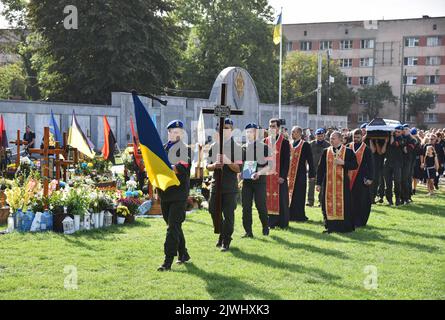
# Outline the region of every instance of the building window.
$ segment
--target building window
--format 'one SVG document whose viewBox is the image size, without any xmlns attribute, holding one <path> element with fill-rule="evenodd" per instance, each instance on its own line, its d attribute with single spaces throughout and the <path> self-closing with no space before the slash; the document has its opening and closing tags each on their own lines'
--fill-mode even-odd
<svg viewBox="0 0 445 320">
<path fill-rule="evenodd" d="M 349 59 L 340 59 L 340 67 L 343 68 L 348 68 L 352 67 L 352 60 L 351 58 Z"/>
<path fill-rule="evenodd" d="M 437 30 L 437 25 L 435 23 L 433 26 L 433 30 Z"/>
<path fill-rule="evenodd" d="M 358 122 L 361 123 L 369 122 L 370 120 L 369 115 L 365 113 L 361 113 L 363 114 L 359 114 L 358 117 Z"/>
<path fill-rule="evenodd" d="M 429 56 L 431 57 L 426 57 L 426 65 L 440 65 L 441 63 L 441 57 L 437 56 Z"/>
<path fill-rule="evenodd" d="M 427 123 L 433 123 L 438 122 L 438 115 L 435 113 L 425 113 L 424 116 L 424 121 Z"/>
<path fill-rule="evenodd" d="M 349 33 L 348 29 L 345 29 L 345 34 L 347 35 Z"/>
<path fill-rule="evenodd" d="M 360 67 L 372 67 L 373 65 L 373 58 L 360 58 Z"/>
<path fill-rule="evenodd" d="M 426 76 L 426 84 L 439 84 L 440 82 L 440 76 L 436 75 L 432 75 L 430 76 Z"/>
<path fill-rule="evenodd" d="M 418 58 L 416 57 L 405 57 L 404 60 L 404 65 L 407 66 L 414 66 L 418 65 Z"/>
<path fill-rule="evenodd" d="M 341 40 L 340 43 L 340 48 L 341 50 L 345 50 L 352 49 L 353 41 L 351 40 Z"/>
<path fill-rule="evenodd" d="M 352 77 L 346 77 L 346 81 L 347 85 L 350 85 L 348 86 L 352 85 Z"/>
<path fill-rule="evenodd" d="M 360 85 L 372 85 L 372 77 L 370 76 L 362 76 L 364 77 L 360 77 L 360 82 L 359 80 Z"/>
<path fill-rule="evenodd" d="M 427 46 L 431 47 L 434 46 L 439 46 L 440 44 L 440 37 L 436 36 L 432 37 L 427 37 Z"/>
<path fill-rule="evenodd" d="M 419 45 L 419 38 L 417 37 L 407 37 L 409 38 L 405 38 L 405 46 L 408 47 L 418 47 Z"/>
<path fill-rule="evenodd" d="M 404 84 L 411 85 L 416 85 L 417 81 L 417 76 L 406 76 L 408 77 L 404 77 Z"/>
<path fill-rule="evenodd" d="M 364 39 L 366 40 L 361 40 L 361 49 L 373 49 L 374 47 L 374 40 L 372 39 Z"/>
<path fill-rule="evenodd" d="M 300 47 L 301 51 L 308 51 L 312 50 L 312 42 L 308 41 L 304 41 L 300 43 Z"/>
<path fill-rule="evenodd" d="M 434 105 L 438 103 L 439 95 L 438 94 L 434 94 L 433 103 Z"/>
<path fill-rule="evenodd" d="M 320 44 L 320 50 L 325 50 L 332 49 L 332 41 L 321 41 Z"/>
<path fill-rule="evenodd" d="M 292 51 L 293 45 L 292 41 L 288 41 L 290 42 L 287 42 L 287 49 L 288 53 L 290 51 Z"/>
<path fill-rule="evenodd" d="M 307 31 L 304 31 L 304 36 L 307 36 Z"/>
</svg>

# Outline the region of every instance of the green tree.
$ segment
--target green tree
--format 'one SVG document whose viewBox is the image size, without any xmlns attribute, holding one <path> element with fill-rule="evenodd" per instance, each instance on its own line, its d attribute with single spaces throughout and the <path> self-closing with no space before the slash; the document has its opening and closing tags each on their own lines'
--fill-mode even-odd
<svg viewBox="0 0 445 320">
<path fill-rule="evenodd" d="M 309 106 L 311 113 L 316 113 L 317 109 L 317 91 L 316 93 L 318 78 L 318 59 L 317 55 L 312 55 L 299 52 L 292 52 L 287 55 L 285 61 L 283 68 L 283 97 L 285 102 L 294 103 Z M 342 73 L 337 64 L 330 62 L 330 76 L 334 78 L 334 83 L 331 83 L 330 94 L 331 100 L 329 114 L 346 115 L 349 111 L 354 99 L 355 95 L 352 89 L 347 86 L 346 81 L 346 76 Z M 327 83 L 328 79 L 327 60 L 323 59 L 322 84 L 322 110 L 326 110 L 327 100 Z"/>
<path fill-rule="evenodd" d="M 266 0 L 247 1 L 241 0 L 177 0 L 176 16 L 182 28 L 184 43 L 182 61 L 178 74 L 178 80 L 177 85 L 182 88 L 200 91 L 189 93 L 192 95 L 207 98 L 214 82 L 220 71 L 229 66 L 236 66 L 244 68 L 250 73 L 256 84 L 261 101 L 268 102 L 277 102 L 278 80 L 278 46 L 273 45 L 272 36 L 273 32 L 271 23 L 273 19 L 272 9 Z"/>
<path fill-rule="evenodd" d="M 16 63 L 10 64 L 0 67 L 0 99 L 18 98 L 23 99 L 26 97 L 25 88 L 25 76 L 23 72 L 23 68 L 20 62 Z"/>
<path fill-rule="evenodd" d="M 29 1 L 27 18 L 31 29 L 40 31 L 41 39 L 38 55 L 34 62 L 43 69 L 39 78 L 45 94 L 50 100 L 61 100 L 71 102 L 94 103 L 109 103 L 111 91 L 126 91 L 134 89 L 140 92 L 159 92 L 163 86 L 170 84 L 176 66 L 177 54 L 172 43 L 176 41 L 176 29 L 170 16 L 173 6 L 168 0 L 134 0 L 130 1 L 112 0 L 107 1 L 95 0 L 88 1 L 74 0 L 69 2 L 58 0 Z M 65 29 L 64 22 L 68 15 L 64 13 L 64 7 L 69 4 L 75 6 L 78 12 L 78 29 Z"/>
<path fill-rule="evenodd" d="M 2 36 L 6 39 L 4 47 L 2 48 L 4 52 L 19 56 L 22 62 L 20 65 L 23 68 L 25 76 L 25 84 L 26 98 L 29 98 L 33 100 L 39 100 L 41 97 L 37 79 L 38 71 L 32 64 L 32 58 L 36 48 L 28 42 L 29 38 L 33 33 L 29 30 L 26 17 L 27 13 L 27 5 L 29 1 L 23 0 L 3 0 L 3 5 L 4 5 L 2 13 L 12 28 L 4 31 Z"/>
<path fill-rule="evenodd" d="M 433 109 L 435 106 L 436 92 L 428 88 L 421 88 L 414 91 L 409 92 L 406 96 L 406 101 L 408 105 L 408 114 L 413 116 L 417 116 L 419 112 L 420 113 L 428 111 L 429 109 Z"/>
<path fill-rule="evenodd" d="M 360 99 L 366 101 L 366 112 L 371 119 L 372 119 L 378 116 L 380 111 L 383 107 L 385 102 L 396 103 L 396 98 L 392 92 L 392 88 L 387 80 L 379 83 L 375 85 L 369 85 L 362 88 L 358 89 L 358 95 Z"/>
</svg>

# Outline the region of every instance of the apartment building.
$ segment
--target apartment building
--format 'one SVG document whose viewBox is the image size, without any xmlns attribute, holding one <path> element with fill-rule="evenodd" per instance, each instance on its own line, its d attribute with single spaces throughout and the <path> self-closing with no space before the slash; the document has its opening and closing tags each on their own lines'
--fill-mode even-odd
<svg viewBox="0 0 445 320">
<path fill-rule="evenodd" d="M 406 93 L 422 87 L 428 87 L 436 92 L 435 107 L 423 114 L 416 117 L 407 118 L 407 122 L 419 122 L 431 127 L 445 127 L 445 17 L 434 17 L 424 16 L 418 19 L 380 20 L 317 23 L 291 24 L 283 25 L 283 33 L 287 41 L 286 47 L 287 51 L 301 51 L 310 54 L 317 54 L 320 50 L 327 54 L 329 49 L 331 61 L 335 60 L 347 78 L 347 84 L 356 90 L 362 86 L 375 84 L 384 81 L 389 81 L 397 100 L 396 104 L 389 103 L 385 105 L 380 115 L 385 118 L 402 119 L 403 95 L 406 83 Z M 353 105 L 348 116 L 348 122 L 351 127 L 370 120 L 365 112 L 367 102 L 357 99 Z"/>
</svg>

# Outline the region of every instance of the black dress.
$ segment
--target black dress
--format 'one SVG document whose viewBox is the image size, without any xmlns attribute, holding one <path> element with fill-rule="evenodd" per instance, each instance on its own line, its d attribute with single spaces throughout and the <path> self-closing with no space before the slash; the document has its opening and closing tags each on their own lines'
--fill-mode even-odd
<svg viewBox="0 0 445 320">
<path fill-rule="evenodd" d="M 435 156 L 431 157 L 430 156 L 426 156 L 425 159 L 425 179 L 435 179 L 436 177 L 435 158 Z"/>
</svg>

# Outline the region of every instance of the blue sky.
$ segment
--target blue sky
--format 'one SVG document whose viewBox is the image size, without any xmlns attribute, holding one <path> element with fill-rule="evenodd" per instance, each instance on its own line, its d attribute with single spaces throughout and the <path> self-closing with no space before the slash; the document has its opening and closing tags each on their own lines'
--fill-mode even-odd
<svg viewBox="0 0 445 320">
<path fill-rule="evenodd" d="M 269 3 L 279 12 L 281 7 L 283 7 L 283 23 L 323 22 L 330 21 L 361 20 L 371 20 L 409 18 L 419 18 L 423 15 L 438 16 L 445 16 L 445 0 L 370 0 L 366 1 L 358 0 L 270 0 Z M 0 28 L 5 28 L 7 25 L 3 17 L 0 16 Z M 0 2 L 0 11 L 2 6 Z"/>
</svg>

